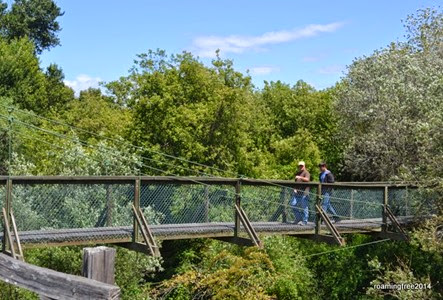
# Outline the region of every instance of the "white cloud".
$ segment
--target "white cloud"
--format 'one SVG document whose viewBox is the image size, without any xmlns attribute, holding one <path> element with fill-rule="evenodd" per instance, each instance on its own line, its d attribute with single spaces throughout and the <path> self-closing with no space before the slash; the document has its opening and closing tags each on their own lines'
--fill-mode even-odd
<svg viewBox="0 0 443 300">
<path fill-rule="evenodd" d="M 298 39 L 315 36 L 321 33 L 329 32 L 333 32 L 343 26 L 343 22 L 333 22 L 335 23 L 323 24 L 312 24 L 298 29 L 267 32 L 261 35 L 255 36 L 243 36 L 239 35 L 219 36 L 208 36 L 198 37 L 193 40 L 193 46 L 197 53 L 199 55 L 203 57 L 214 57 L 216 49 L 220 49 L 221 53 L 242 53 L 249 50 L 262 50 L 262 47 L 268 45 L 290 42 Z"/>
<path fill-rule="evenodd" d="M 275 72 L 279 71 L 279 68 L 267 66 L 255 66 L 257 67 L 252 67 L 249 69 L 252 75 L 256 75 L 260 76 L 261 75 L 266 75 Z"/>
<path fill-rule="evenodd" d="M 327 75 L 338 74 L 342 73 L 345 69 L 345 66 L 341 65 L 330 65 L 319 69 L 318 72 L 318 73 Z"/>
<path fill-rule="evenodd" d="M 64 80 L 65 84 L 70 87 L 74 90 L 76 95 L 79 95 L 80 91 L 85 90 L 91 87 L 94 88 L 99 88 L 99 83 L 103 80 L 99 77 L 92 77 L 88 75 L 84 74 L 82 74 L 77 76 L 74 80 Z"/>
</svg>

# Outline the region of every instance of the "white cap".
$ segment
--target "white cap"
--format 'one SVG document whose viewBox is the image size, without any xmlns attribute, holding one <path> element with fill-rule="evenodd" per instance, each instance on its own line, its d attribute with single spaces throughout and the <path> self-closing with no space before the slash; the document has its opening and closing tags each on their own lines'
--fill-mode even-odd
<svg viewBox="0 0 443 300">
<path fill-rule="evenodd" d="M 298 166 L 305 166 L 305 162 L 303 161 L 299 161 Z"/>
</svg>

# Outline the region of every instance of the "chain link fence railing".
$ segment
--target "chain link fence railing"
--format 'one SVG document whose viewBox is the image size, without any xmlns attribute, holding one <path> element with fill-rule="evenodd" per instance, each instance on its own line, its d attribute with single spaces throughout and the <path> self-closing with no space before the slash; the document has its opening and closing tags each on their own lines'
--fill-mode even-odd
<svg viewBox="0 0 443 300">
<path fill-rule="evenodd" d="M 135 197 L 135 180 L 107 183 L 84 180 L 79 183 L 67 182 L 27 182 L 23 179 L 12 184 L 12 209 L 14 213 L 18 230 L 27 233 L 26 243 L 92 241 L 102 241 L 120 239 L 130 239 L 132 232 L 133 216 L 132 207 Z M 236 181 L 206 184 L 196 180 L 184 182 L 171 180 L 171 182 L 141 179 L 140 184 L 140 206 L 150 225 L 198 224 L 215 223 L 234 224 L 235 218 Z M 294 215 L 303 216 L 303 207 L 300 203 L 301 196 L 305 196 L 308 212 L 308 222 L 314 224 L 316 216 L 317 185 L 295 185 L 291 182 L 291 187 L 266 182 L 260 183 L 245 182 L 240 185 L 241 206 L 251 222 L 265 222 L 292 223 L 297 221 Z M 343 222 L 347 220 L 360 220 L 381 224 L 382 220 L 384 197 L 384 186 L 337 185 L 331 186 L 322 185 L 322 205 L 331 217 L 339 217 Z M 408 189 L 401 187 L 388 187 L 388 202 L 395 215 L 406 216 L 416 212 L 422 199 L 427 196 L 417 189 Z M 3 208 L 6 197 L 6 184 L 0 184 L 0 203 Z"/>
<path fill-rule="evenodd" d="M 23 232 L 54 232 L 55 229 L 62 236 L 71 241 L 94 238 L 106 240 L 106 233 L 99 231 L 103 227 L 115 227 L 132 226 L 132 214 L 131 207 L 134 196 L 134 186 L 130 184 L 12 184 L 12 208 L 16 221 L 18 231 Z M 35 241 L 30 238 L 29 243 L 47 240 L 39 234 L 35 233 Z M 60 229 L 82 229 L 77 232 L 70 231 L 64 232 Z M 91 230 L 90 234 L 85 234 L 84 230 L 97 228 L 96 232 Z M 118 233 L 113 233 L 112 238 L 121 238 Z M 57 239 L 57 234 L 52 234 L 53 239 Z"/>
<path fill-rule="evenodd" d="M 395 216 L 428 216 L 436 213 L 437 202 L 439 198 L 438 194 L 435 190 L 431 189 L 424 188 L 396 187 L 389 187 L 389 196 L 388 203 Z"/>
<path fill-rule="evenodd" d="M 296 204 L 293 198 L 296 193 L 293 188 L 283 186 L 261 185 L 263 186 L 251 185 L 242 185 L 241 199 L 241 205 L 251 222 L 284 222 L 291 223 L 295 221 L 295 212 L 298 211 L 302 212 L 303 208 L 298 204 Z M 308 221 L 315 222 L 315 204 L 317 187 L 301 187 L 298 193 L 300 200 L 302 195 L 305 196 L 304 201 L 307 201 L 309 216 Z"/>
<path fill-rule="evenodd" d="M 234 222 L 234 207 L 235 191 L 233 186 L 223 185 L 183 184 L 164 184 L 150 183 L 141 185 L 141 193 L 140 206 L 150 224 L 174 224 L 197 223 L 230 222 Z"/>
<path fill-rule="evenodd" d="M 330 201 L 332 206 L 335 210 L 340 218 L 344 220 L 365 219 L 378 219 L 381 221 L 383 213 L 384 188 L 346 187 L 334 187 L 330 193 Z"/>
<path fill-rule="evenodd" d="M 242 206 L 248 216 L 252 222 L 271 222 L 284 221 L 289 223 L 301 221 L 305 207 L 303 202 L 307 202 L 308 214 L 308 222 L 315 222 L 316 214 L 315 204 L 317 197 L 317 186 L 303 186 L 292 188 L 281 186 L 252 186 L 242 185 Z M 335 186 L 331 187 L 323 186 L 321 206 L 332 217 L 338 217 L 342 220 L 369 219 L 376 219 L 381 222 L 383 210 L 384 191 L 383 187 L 378 188 L 343 186 Z M 298 219 L 295 218 L 298 213 Z"/>
</svg>

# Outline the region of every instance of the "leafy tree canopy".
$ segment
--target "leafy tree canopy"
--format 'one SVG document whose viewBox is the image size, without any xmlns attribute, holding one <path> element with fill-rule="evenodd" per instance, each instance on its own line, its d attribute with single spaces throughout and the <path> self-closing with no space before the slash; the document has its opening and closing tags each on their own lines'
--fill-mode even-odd
<svg viewBox="0 0 443 300">
<path fill-rule="evenodd" d="M 16 0 L 8 11 L 7 4 L 0 0 L 0 36 L 9 40 L 18 39 L 23 37 L 27 37 L 32 41 L 35 46 L 35 52 L 40 53 L 45 50 L 60 44 L 57 34 L 61 29 L 59 24 L 56 19 L 64 14 L 53 0 Z"/>
<path fill-rule="evenodd" d="M 373 55 L 355 60 L 349 68 L 348 73 L 339 86 L 337 96 L 336 109 L 342 120 L 341 134 L 347 146 L 344 152 L 344 168 L 349 177 L 358 180 L 387 180 L 396 178 L 425 180 L 423 179 L 442 178 L 439 170 L 443 159 L 443 88 L 443 79 L 441 71 L 443 67 L 442 21 L 443 13 L 427 9 L 408 17 L 406 27 L 408 31 L 408 42 L 393 44 L 383 50 L 375 51 Z"/>
</svg>

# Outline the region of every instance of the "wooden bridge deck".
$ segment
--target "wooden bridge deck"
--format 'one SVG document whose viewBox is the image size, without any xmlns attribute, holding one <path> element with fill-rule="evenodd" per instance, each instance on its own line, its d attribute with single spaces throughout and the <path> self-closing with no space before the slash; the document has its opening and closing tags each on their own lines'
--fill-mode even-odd
<svg viewBox="0 0 443 300">
<path fill-rule="evenodd" d="M 26 247 L 44 246 L 97 244 L 110 243 L 126 243 L 132 240 L 133 226 L 121 226 L 119 227 L 103 227 L 71 229 L 53 229 L 33 231 L 25 231 L 19 232 L 20 241 Z M 157 239 L 162 240 L 191 239 L 194 238 L 213 238 L 232 237 L 234 234 L 234 223 L 192 223 L 188 224 L 171 224 L 151 225 L 152 232 Z M 315 228 L 315 224 L 311 222 L 304 226 L 289 223 L 273 222 L 253 222 L 252 225 L 258 234 L 266 235 L 281 234 L 301 237 L 314 234 Z M 340 233 L 379 233 L 381 230 L 382 218 L 374 219 L 346 220 L 334 224 Z M 399 223 L 407 224 L 413 221 L 413 217 L 398 217 Z M 327 232 L 326 226 L 322 225 L 322 231 Z M 0 233 L 0 240 L 4 234 Z"/>
</svg>

